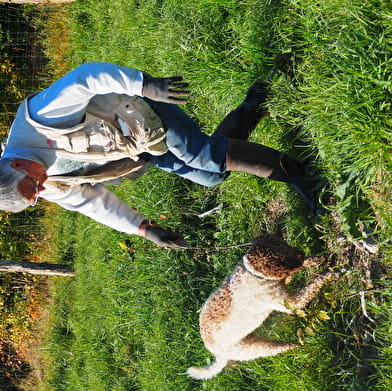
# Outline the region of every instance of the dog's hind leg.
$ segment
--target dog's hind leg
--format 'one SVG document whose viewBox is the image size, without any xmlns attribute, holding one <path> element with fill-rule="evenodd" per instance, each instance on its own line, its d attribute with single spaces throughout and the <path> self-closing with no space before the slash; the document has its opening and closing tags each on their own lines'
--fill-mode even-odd
<svg viewBox="0 0 392 391">
<path fill-rule="evenodd" d="M 232 360 L 244 361 L 249 360 L 255 359 L 260 357 L 264 357 L 273 356 L 287 351 L 295 348 L 296 345 L 288 343 L 276 341 L 272 341 L 259 338 L 251 334 L 226 350 L 225 355 Z"/>
</svg>

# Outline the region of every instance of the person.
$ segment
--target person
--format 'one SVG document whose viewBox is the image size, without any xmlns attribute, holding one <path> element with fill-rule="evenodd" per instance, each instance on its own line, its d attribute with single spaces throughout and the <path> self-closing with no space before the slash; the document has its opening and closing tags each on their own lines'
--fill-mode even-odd
<svg viewBox="0 0 392 391">
<path fill-rule="evenodd" d="M 178 105 L 186 103 L 189 93 L 181 77 L 156 78 L 142 71 L 109 63 L 86 63 L 76 68 L 42 91 L 27 97 L 19 107 L 5 143 L 0 161 L 0 209 L 16 213 L 36 204 L 38 197 L 54 202 L 69 210 L 79 212 L 118 231 L 142 236 L 161 246 L 186 248 L 188 244 L 180 234 L 164 228 L 149 220 L 122 201 L 103 184 L 116 178 L 135 178 L 143 174 L 152 165 L 181 176 L 204 186 L 214 186 L 225 180 L 231 171 L 241 171 L 261 177 L 288 183 L 297 188 L 313 209 L 314 205 L 303 164 L 272 148 L 246 141 L 250 134 L 262 117 L 268 115 L 266 105 L 268 84 L 258 81 L 250 88 L 243 102 L 226 117 L 211 136 L 202 133 L 197 125 Z"/>
</svg>

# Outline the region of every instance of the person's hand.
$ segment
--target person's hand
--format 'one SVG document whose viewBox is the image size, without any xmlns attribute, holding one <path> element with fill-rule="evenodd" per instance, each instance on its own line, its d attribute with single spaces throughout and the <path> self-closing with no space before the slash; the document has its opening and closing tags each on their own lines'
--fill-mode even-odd
<svg viewBox="0 0 392 391">
<path fill-rule="evenodd" d="M 175 233 L 169 230 L 164 229 L 155 223 L 147 220 L 144 220 L 140 225 L 138 231 L 139 235 L 142 236 L 160 246 L 174 248 L 187 248 L 190 246 L 187 242 L 179 233 Z"/>
<path fill-rule="evenodd" d="M 175 104 L 185 104 L 189 95 L 189 91 L 181 90 L 188 87 L 188 83 L 180 82 L 184 79 L 180 76 L 176 76 L 165 78 L 155 78 L 144 72 L 143 73 L 143 85 L 142 94 L 143 96 L 153 100 L 158 101 Z"/>
</svg>

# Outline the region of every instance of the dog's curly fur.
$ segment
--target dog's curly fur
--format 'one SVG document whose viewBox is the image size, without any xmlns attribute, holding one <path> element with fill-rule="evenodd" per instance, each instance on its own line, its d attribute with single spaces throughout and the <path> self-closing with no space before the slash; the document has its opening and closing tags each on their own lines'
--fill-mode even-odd
<svg viewBox="0 0 392 391">
<path fill-rule="evenodd" d="M 328 277 L 336 277 L 336 273 L 329 271 L 317 276 L 304 288 L 294 294 L 290 295 L 286 287 L 285 280 L 305 266 L 314 266 L 323 262 L 325 257 L 317 257 L 305 258 L 303 252 L 290 246 L 280 238 L 270 234 L 265 234 L 255 240 L 252 247 L 219 289 L 209 297 L 202 309 L 200 315 L 200 332 L 206 348 L 216 356 L 215 362 L 207 367 L 190 367 L 187 372 L 189 376 L 195 379 L 210 379 L 221 371 L 230 360 L 249 360 L 261 357 L 272 356 L 292 349 L 296 346 L 289 343 L 273 341 L 258 338 L 251 333 L 259 327 L 272 311 L 278 311 L 289 314 L 292 308 L 302 308 L 313 299 Z"/>
</svg>

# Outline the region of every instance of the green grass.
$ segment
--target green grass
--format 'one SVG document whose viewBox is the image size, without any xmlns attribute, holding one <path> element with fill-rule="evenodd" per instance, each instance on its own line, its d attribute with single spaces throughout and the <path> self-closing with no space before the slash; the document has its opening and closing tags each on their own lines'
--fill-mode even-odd
<svg viewBox="0 0 392 391">
<path fill-rule="evenodd" d="M 384 278 L 390 267 L 391 209 L 391 119 L 390 114 L 391 74 L 391 7 L 388 1 L 328 1 L 316 3 L 307 0 L 282 2 L 248 0 L 240 1 L 172 1 L 79 0 L 69 7 L 72 32 L 72 61 L 75 66 L 87 61 L 110 61 L 144 70 L 156 76 L 182 75 L 190 82 L 191 98 L 185 110 L 196 118 L 205 132 L 211 133 L 225 115 L 239 103 L 253 80 L 266 77 L 276 54 L 289 51 L 297 53 L 303 60 L 297 64 L 295 83 L 280 75 L 273 78 L 270 106 L 272 116 L 258 126 L 251 139 L 285 151 L 296 157 L 311 158 L 326 184 L 324 200 L 331 213 L 316 221 L 310 217 L 298 195 L 285 185 L 235 173 L 219 187 L 207 189 L 155 169 L 134 182 L 126 182 L 114 189 L 122 199 L 148 217 L 156 220 L 163 215 L 162 225 L 181 232 L 192 245 L 207 249 L 180 251 L 160 249 L 140 238 L 115 232 L 84 217 L 63 212 L 57 241 L 59 262 L 73 265 L 77 276 L 73 279 L 57 279 L 55 283 L 51 334 L 47 349 L 48 381 L 55 390 L 218 390 L 387 390 L 391 388 L 391 286 Z M 198 332 L 198 309 L 240 259 L 246 248 L 241 247 L 212 251 L 214 247 L 249 242 L 263 230 L 273 231 L 279 227 L 292 245 L 302 248 L 308 254 L 330 252 L 351 266 L 349 273 L 338 282 L 329 284 L 308 310 L 305 318 L 278 316 L 270 321 L 272 331 L 264 326 L 259 332 L 297 343 L 301 331 L 312 329 L 312 334 L 303 333 L 304 345 L 289 354 L 237 364 L 210 381 L 196 382 L 186 378 L 185 371 L 189 365 L 205 365 L 212 357 L 204 348 Z M 354 252 L 349 241 L 340 242 L 336 239 L 341 233 L 351 240 L 359 240 L 361 224 L 373 230 L 381 244 L 381 254 L 367 257 Z M 367 310 L 374 323 L 364 316 L 358 291 L 368 288 L 368 281 L 375 287 L 364 296 Z M 302 271 L 292 284 L 292 290 L 306 283 L 314 271 Z M 200 219 L 194 215 L 219 205 L 220 213 Z M 331 319 L 323 320 L 320 311 L 326 311 Z"/>
</svg>

